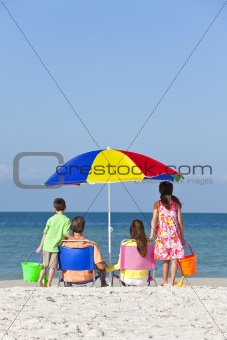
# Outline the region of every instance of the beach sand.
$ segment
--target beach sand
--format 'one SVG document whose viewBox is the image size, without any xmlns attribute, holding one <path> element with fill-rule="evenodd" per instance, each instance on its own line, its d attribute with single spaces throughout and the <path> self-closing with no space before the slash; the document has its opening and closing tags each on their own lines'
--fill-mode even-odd
<svg viewBox="0 0 227 340">
<path fill-rule="evenodd" d="M 35 283 L 28 283 L 21 281 L 0 281 L 0 339 L 8 340 L 53 339 L 101 338 L 112 339 L 221 339 L 227 339 L 227 279 L 209 279 L 187 278 L 185 287 L 160 287 L 161 279 L 157 279 L 158 287 L 109 287 L 101 288 L 98 281 L 95 287 L 58 287 L 55 279 L 52 288 L 37 288 Z"/>
</svg>

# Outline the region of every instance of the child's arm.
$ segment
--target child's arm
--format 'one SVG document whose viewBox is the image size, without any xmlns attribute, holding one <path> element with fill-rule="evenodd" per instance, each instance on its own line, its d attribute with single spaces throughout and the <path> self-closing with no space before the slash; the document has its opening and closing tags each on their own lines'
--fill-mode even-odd
<svg viewBox="0 0 227 340">
<path fill-rule="evenodd" d="M 152 240 L 154 240 L 155 236 L 155 232 L 158 221 L 158 202 L 155 202 L 154 206 L 153 215 L 151 222 L 151 230 L 150 237 L 148 237 Z"/>
<path fill-rule="evenodd" d="M 45 233 L 44 233 L 39 246 L 36 250 L 37 253 L 40 253 L 41 249 L 42 250 L 44 242 L 45 239 L 47 234 Z"/>
<path fill-rule="evenodd" d="M 187 243 L 184 238 L 184 229 L 182 217 L 181 210 L 181 208 L 178 204 L 178 219 L 179 227 L 181 238 L 182 245 L 185 246 Z"/>
<path fill-rule="evenodd" d="M 115 271 L 120 269 L 120 256 L 119 254 L 119 259 L 117 264 L 110 266 L 106 266 L 105 268 L 106 272 L 110 272 Z"/>
<path fill-rule="evenodd" d="M 118 261 L 118 263 L 112 266 L 106 266 L 105 268 L 106 272 L 110 272 L 115 271 L 120 269 L 120 264 Z"/>
</svg>

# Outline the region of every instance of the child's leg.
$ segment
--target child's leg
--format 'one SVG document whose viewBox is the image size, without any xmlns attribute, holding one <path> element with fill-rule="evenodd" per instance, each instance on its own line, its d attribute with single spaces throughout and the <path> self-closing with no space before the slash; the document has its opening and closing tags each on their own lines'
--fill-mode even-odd
<svg viewBox="0 0 227 340">
<path fill-rule="evenodd" d="M 170 260 L 164 260 L 163 263 L 163 282 L 162 284 L 163 286 L 168 284 L 168 276 L 169 272 Z"/>
<path fill-rule="evenodd" d="M 55 270 L 55 268 L 49 268 L 49 272 L 48 279 L 47 287 L 51 287 L 52 281 L 54 276 Z"/>
<path fill-rule="evenodd" d="M 38 286 L 41 287 L 45 287 L 45 286 L 42 282 L 43 279 L 46 272 L 46 269 L 48 268 L 44 267 L 43 267 L 40 272 L 38 283 Z"/>
<path fill-rule="evenodd" d="M 175 280 L 178 268 L 178 259 L 173 259 L 172 261 L 171 274 L 171 278 L 170 285 L 174 286 L 175 282 Z"/>
<path fill-rule="evenodd" d="M 52 282 L 54 275 L 55 271 L 58 267 L 58 253 L 50 253 L 49 264 L 49 269 L 48 280 L 47 287 L 51 287 Z"/>
</svg>

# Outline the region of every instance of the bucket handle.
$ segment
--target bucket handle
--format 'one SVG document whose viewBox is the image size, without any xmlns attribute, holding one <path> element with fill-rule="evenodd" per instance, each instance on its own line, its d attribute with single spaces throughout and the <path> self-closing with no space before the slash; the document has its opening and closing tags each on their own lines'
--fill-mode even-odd
<svg viewBox="0 0 227 340">
<path fill-rule="evenodd" d="M 188 246 L 190 250 L 192 255 L 195 253 L 193 251 L 192 248 L 188 242 L 187 245 Z"/>
<path fill-rule="evenodd" d="M 24 261 L 27 262 L 28 262 L 29 258 L 35 253 L 36 253 L 36 250 L 33 250 L 28 256 L 26 260 Z M 41 264 L 43 257 L 41 252 L 39 260 L 39 264 L 37 265 L 40 265 L 40 262 Z"/>
</svg>

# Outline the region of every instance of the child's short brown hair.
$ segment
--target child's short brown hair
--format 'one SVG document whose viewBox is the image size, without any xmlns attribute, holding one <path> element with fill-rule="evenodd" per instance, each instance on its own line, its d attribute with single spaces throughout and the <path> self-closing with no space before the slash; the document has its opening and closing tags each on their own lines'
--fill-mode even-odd
<svg viewBox="0 0 227 340">
<path fill-rule="evenodd" d="M 60 198 L 56 198 L 53 203 L 54 209 L 57 211 L 64 211 L 66 208 L 66 204 L 64 199 Z"/>
</svg>

